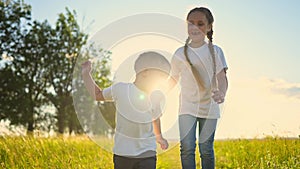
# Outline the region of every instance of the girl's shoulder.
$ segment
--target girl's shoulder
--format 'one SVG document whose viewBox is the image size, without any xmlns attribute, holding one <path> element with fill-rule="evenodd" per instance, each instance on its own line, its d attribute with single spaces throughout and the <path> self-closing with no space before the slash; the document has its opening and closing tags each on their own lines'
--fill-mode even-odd
<svg viewBox="0 0 300 169">
<path fill-rule="evenodd" d="M 184 46 L 182 46 L 180 47 L 176 50 L 174 54 L 183 54 L 184 50 Z"/>
<path fill-rule="evenodd" d="M 213 44 L 214 48 L 217 53 L 223 53 L 222 48 L 219 46 L 215 44 Z"/>
<path fill-rule="evenodd" d="M 183 60 L 181 59 L 185 58 L 184 53 L 184 46 L 183 46 L 181 47 L 180 47 L 175 51 L 173 55 L 173 59 L 178 59 Z"/>
</svg>

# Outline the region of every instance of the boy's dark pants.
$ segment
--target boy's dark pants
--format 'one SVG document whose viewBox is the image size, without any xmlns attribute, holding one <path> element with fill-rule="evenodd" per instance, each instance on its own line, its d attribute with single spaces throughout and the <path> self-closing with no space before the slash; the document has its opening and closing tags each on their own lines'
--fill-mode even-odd
<svg viewBox="0 0 300 169">
<path fill-rule="evenodd" d="M 156 156 L 147 157 L 139 158 L 135 158 L 120 156 L 114 154 L 113 159 L 114 165 L 114 169 L 156 169 Z"/>
</svg>

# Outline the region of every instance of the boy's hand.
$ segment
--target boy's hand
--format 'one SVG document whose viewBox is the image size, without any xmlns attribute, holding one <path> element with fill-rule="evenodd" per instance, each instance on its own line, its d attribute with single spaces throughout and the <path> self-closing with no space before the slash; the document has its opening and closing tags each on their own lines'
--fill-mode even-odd
<svg viewBox="0 0 300 169">
<path fill-rule="evenodd" d="M 169 145 L 167 140 L 162 137 L 158 137 L 160 138 L 156 138 L 156 140 L 160 145 L 162 150 L 166 150 L 167 149 Z"/>
<path fill-rule="evenodd" d="M 89 74 L 91 72 L 92 66 L 90 61 L 85 61 L 87 62 L 82 63 L 81 67 L 82 65 L 82 74 Z"/>
</svg>

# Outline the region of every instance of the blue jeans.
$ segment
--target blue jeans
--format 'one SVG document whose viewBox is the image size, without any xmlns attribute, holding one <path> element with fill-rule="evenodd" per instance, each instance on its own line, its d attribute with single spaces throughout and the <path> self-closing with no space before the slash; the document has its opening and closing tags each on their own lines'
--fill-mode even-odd
<svg viewBox="0 0 300 169">
<path fill-rule="evenodd" d="M 196 133 L 197 121 L 199 125 L 199 136 L 198 141 L 200 154 L 201 162 L 202 169 L 215 169 L 215 160 L 213 144 L 214 142 L 214 136 L 216 128 L 217 123 L 217 119 L 210 119 L 198 118 L 191 115 L 184 114 L 179 116 L 180 143 L 181 143 L 180 148 L 182 169 L 196 169 L 195 159 L 196 137 Z"/>
</svg>

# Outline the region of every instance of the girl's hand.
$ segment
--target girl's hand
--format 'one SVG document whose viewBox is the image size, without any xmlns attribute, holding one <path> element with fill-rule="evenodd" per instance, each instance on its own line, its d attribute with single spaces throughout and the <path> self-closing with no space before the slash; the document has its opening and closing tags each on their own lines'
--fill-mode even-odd
<svg viewBox="0 0 300 169">
<path fill-rule="evenodd" d="M 160 145 L 162 150 L 166 150 L 167 149 L 169 145 L 167 140 L 162 137 L 157 138 L 156 140 Z"/>
<path fill-rule="evenodd" d="M 216 103 L 220 104 L 224 102 L 225 96 L 223 92 L 219 90 L 214 90 L 213 89 L 212 94 L 213 92 L 212 97 Z"/>
<path fill-rule="evenodd" d="M 85 61 L 87 62 L 82 63 L 81 67 L 82 65 L 82 74 L 89 74 L 91 72 L 92 66 L 90 61 Z"/>
</svg>

